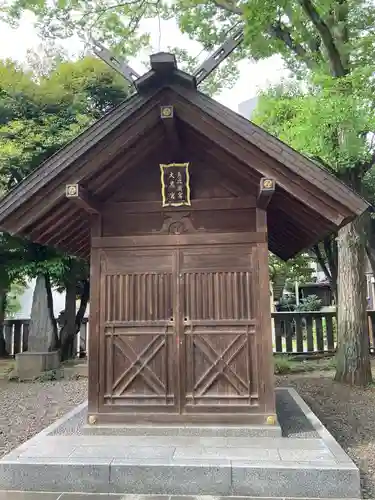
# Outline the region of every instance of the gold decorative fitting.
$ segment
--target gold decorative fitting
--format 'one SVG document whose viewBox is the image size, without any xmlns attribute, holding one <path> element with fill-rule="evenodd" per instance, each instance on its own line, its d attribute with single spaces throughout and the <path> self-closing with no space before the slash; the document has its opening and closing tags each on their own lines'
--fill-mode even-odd
<svg viewBox="0 0 375 500">
<path fill-rule="evenodd" d="M 161 106 L 161 118 L 172 118 L 173 116 L 173 106 Z"/>
<path fill-rule="evenodd" d="M 71 185 L 67 185 L 66 188 L 66 196 L 71 197 L 77 196 L 78 194 L 78 186 L 77 184 L 73 184 Z"/>
<path fill-rule="evenodd" d="M 91 414 L 88 418 L 88 422 L 91 426 L 92 425 L 96 424 L 97 420 L 96 416 L 92 415 Z"/>
<path fill-rule="evenodd" d="M 263 179 L 263 189 L 273 189 L 274 187 L 274 180 L 272 179 Z"/>
<path fill-rule="evenodd" d="M 268 425 L 275 425 L 276 421 L 276 420 L 275 416 L 271 415 L 269 416 L 268 416 L 266 421 Z"/>
</svg>

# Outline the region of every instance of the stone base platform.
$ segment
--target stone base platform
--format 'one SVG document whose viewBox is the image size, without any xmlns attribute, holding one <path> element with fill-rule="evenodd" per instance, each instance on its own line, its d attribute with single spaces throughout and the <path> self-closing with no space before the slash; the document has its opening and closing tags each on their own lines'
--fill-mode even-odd
<svg viewBox="0 0 375 500">
<path fill-rule="evenodd" d="M 185 425 L 187 426 L 168 424 L 167 426 L 159 425 L 95 425 L 91 426 L 87 424 L 83 426 L 82 430 L 85 435 L 99 436 L 159 436 L 172 437 L 176 436 L 187 437 L 191 436 L 194 437 L 235 437 L 239 438 L 244 437 L 248 438 L 253 437 L 282 437 L 281 425 L 262 425 L 240 426 L 230 425 L 226 426 L 192 425 Z"/>
<path fill-rule="evenodd" d="M 0 490 L 20 490 L 54 492 L 110 493 L 120 495 L 189 495 L 234 496 L 276 499 L 319 499 L 360 499 L 359 471 L 330 434 L 294 390 L 289 389 L 277 389 L 277 411 L 284 437 L 273 438 L 265 437 L 164 434 L 142 434 L 135 430 L 127 435 L 87 435 L 85 427 L 86 405 L 82 405 L 0 460 Z"/>
</svg>

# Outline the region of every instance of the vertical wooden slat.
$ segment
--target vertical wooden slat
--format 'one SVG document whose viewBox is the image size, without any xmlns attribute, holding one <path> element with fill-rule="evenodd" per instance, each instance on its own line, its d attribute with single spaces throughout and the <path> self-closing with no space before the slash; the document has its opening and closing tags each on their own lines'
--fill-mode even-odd
<svg viewBox="0 0 375 500">
<path fill-rule="evenodd" d="M 234 272 L 233 285 L 233 303 L 234 311 L 233 318 L 236 319 L 240 319 L 239 304 L 239 291 L 238 276 L 238 272 Z"/>
<path fill-rule="evenodd" d="M 220 307 L 220 318 L 223 319 L 227 319 L 226 300 L 225 279 L 225 274 L 226 273 L 223 272 L 219 273 L 219 287 Z"/>
<path fill-rule="evenodd" d="M 136 304 L 137 282 L 137 276 L 134 274 L 130 274 L 129 277 L 129 288 L 130 294 L 129 305 L 130 317 L 132 321 L 136 321 Z"/>
<path fill-rule="evenodd" d="M 165 279 L 165 274 L 163 273 L 157 275 L 157 281 L 156 285 L 157 289 L 156 288 L 157 300 L 157 317 L 161 319 L 166 319 L 162 305 L 163 287 L 163 283 Z"/>
<path fill-rule="evenodd" d="M 207 284 L 208 274 L 206 273 L 201 273 L 201 284 L 202 288 L 201 291 L 202 311 L 202 319 L 206 319 L 209 317 L 208 310 L 208 282 Z"/>
<path fill-rule="evenodd" d="M 191 315 L 190 319 L 197 319 L 196 297 L 196 273 L 191 273 L 190 275 L 191 279 L 190 288 L 190 299 L 191 311 Z"/>
<path fill-rule="evenodd" d="M 165 349 L 164 356 L 164 374 L 163 379 L 165 382 L 165 404 L 167 405 L 168 401 L 169 387 L 169 378 L 168 374 L 169 370 L 168 371 L 169 357 L 169 342 L 168 327 L 165 328 L 164 339 L 164 345 Z"/>
<path fill-rule="evenodd" d="M 334 341 L 333 328 L 333 315 L 329 314 L 328 313 L 325 317 L 326 321 L 326 328 L 327 344 L 327 348 L 329 351 L 333 351 L 335 347 Z"/>
<path fill-rule="evenodd" d="M 214 292 L 213 277 L 213 273 L 208 273 L 208 318 L 210 319 L 214 319 Z"/>
<path fill-rule="evenodd" d="M 286 320 L 285 336 L 286 340 L 286 351 L 289 353 L 293 352 L 293 323 L 292 318 Z"/>
<path fill-rule="evenodd" d="M 116 276 L 111 274 L 110 279 L 111 300 L 109 304 L 109 311 L 110 321 L 114 321 L 115 319 L 116 298 L 115 293 L 115 288 Z"/>
<path fill-rule="evenodd" d="M 147 273 L 145 279 L 146 277 L 146 293 L 147 301 L 145 305 L 146 311 L 146 315 L 145 319 L 148 320 L 153 320 L 154 318 L 154 307 L 153 300 L 154 296 L 153 289 L 153 284 L 154 274 Z M 148 305 L 148 310 L 147 308 Z"/>
<path fill-rule="evenodd" d="M 130 313 L 129 309 L 130 301 L 130 295 L 129 280 L 129 276 L 127 273 L 124 277 L 124 295 L 123 299 L 124 307 L 124 320 L 129 322 L 130 318 Z"/>
<path fill-rule="evenodd" d="M 113 296 L 112 309 L 112 321 L 114 321 L 118 320 L 119 310 L 119 299 L 120 299 L 118 291 L 119 289 L 119 280 L 120 276 L 117 274 L 112 277 L 112 292 Z"/>
<path fill-rule="evenodd" d="M 295 317 L 296 325 L 296 344 L 297 352 L 302 353 L 300 352 L 304 352 L 303 335 L 302 321 L 303 319 L 300 315 L 296 315 Z"/>
<path fill-rule="evenodd" d="M 124 321 L 124 281 L 125 277 L 124 275 L 120 275 L 119 278 L 119 321 Z"/>
<path fill-rule="evenodd" d="M 195 347 L 194 343 L 195 339 L 194 335 L 193 326 L 191 326 L 190 329 L 190 354 L 191 352 L 190 359 L 191 363 L 190 368 L 191 372 L 190 384 L 193 404 L 195 404 L 195 390 L 194 383 L 196 379 L 196 357 L 194 353 L 194 347 Z"/>
<path fill-rule="evenodd" d="M 234 318 L 233 303 L 233 293 L 231 293 L 234 273 L 230 272 L 226 272 L 225 274 L 226 280 L 225 286 L 226 294 L 225 292 L 226 300 L 227 317 L 228 319 L 232 319 Z"/>
<path fill-rule="evenodd" d="M 245 273 L 246 279 L 246 292 L 245 290 L 246 296 L 245 294 L 246 300 L 246 314 L 245 318 L 249 320 L 252 316 L 251 311 L 251 286 L 250 273 L 248 272 Z"/>
<path fill-rule="evenodd" d="M 306 325 L 307 341 L 307 348 L 308 352 L 313 352 L 314 350 L 313 328 L 313 323 L 312 318 L 311 316 L 307 316 L 305 317 L 306 321 Z"/>
<path fill-rule="evenodd" d="M 173 316 L 173 311 L 171 307 L 170 308 L 170 303 L 173 292 L 171 277 L 171 275 L 167 275 L 166 278 L 167 278 L 166 283 L 164 287 L 164 307 L 165 315 L 168 320 Z"/>
<path fill-rule="evenodd" d="M 110 321 L 110 314 L 109 307 L 111 297 L 110 282 L 110 275 L 108 275 L 106 276 L 105 277 L 105 320 L 106 322 Z"/>
<path fill-rule="evenodd" d="M 317 347 L 318 351 L 324 351 L 324 341 L 323 334 L 322 317 L 320 316 L 315 316 L 316 335 L 317 343 Z"/>
<path fill-rule="evenodd" d="M 245 292 L 246 294 L 245 285 L 244 272 L 240 272 L 240 294 L 239 298 L 240 302 L 240 319 L 245 319 Z"/>
<path fill-rule="evenodd" d="M 154 303 L 154 319 L 160 319 L 160 318 L 158 314 L 158 274 L 153 274 L 152 277 L 153 277 L 152 284 L 152 296 Z"/>
<path fill-rule="evenodd" d="M 147 273 L 142 273 L 142 294 L 141 309 L 141 313 L 142 321 L 143 321 L 147 320 L 148 314 L 147 294 L 147 290 L 148 280 L 149 273 L 145 272 Z"/>
<path fill-rule="evenodd" d="M 22 339 L 23 345 L 22 352 L 24 352 L 28 350 L 28 343 L 29 327 L 29 323 L 28 321 L 23 323 L 23 341 Z"/>
<path fill-rule="evenodd" d="M 201 296 L 202 298 L 201 287 L 202 272 L 198 272 L 194 273 L 195 277 L 195 302 L 196 306 L 195 308 L 196 312 L 196 316 L 195 319 L 201 319 L 202 317 L 202 303 Z"/>
<path fill-rule="evenodd" d="M 191 318 L 191 314 L 190 295 L 190 283 L 191 279 L 190 277 L 190 273 L 184 273 L 184 299 L 183 297 L 184 303 L 184 312 L 185 316 Z"/>
<path fill-rule="evenodd" d="M 221 318 L 220 311 L 220 307 L 219 286 L 219 276 L 217 272 L 215 272 L 214 275 L 214 288 L 213 286 L 214 294 L 214 317 L 215 319 L 219 319 Z"/>
<path fill-rule="evenodd" d="M 15 322 L 14 320 L 14 342 L 13 340 L 14 348 L 14 355 L 20 353 L 21 351 L 21 321 L 16 320 Z"/>
<path fill-rule="evenodd" d="M 137 281 L 136 294 L 135 298 L 136 308 L 136 320 L 141 321 L 142 319 L 142 302 L 144 301 L 142 293 L 143 291 L 143 276 L 144 275 L 140 274 L 135 275 Z"/>
<path fill-rule="evenodd" d="M 282 333 L 281 320 L 279 317 L 275 317 L 274 321 L 275 333 L 275 342 L 276 352 L 278 353 L 282 353 L 283 351 L 282 338 Z"/>
</svg>

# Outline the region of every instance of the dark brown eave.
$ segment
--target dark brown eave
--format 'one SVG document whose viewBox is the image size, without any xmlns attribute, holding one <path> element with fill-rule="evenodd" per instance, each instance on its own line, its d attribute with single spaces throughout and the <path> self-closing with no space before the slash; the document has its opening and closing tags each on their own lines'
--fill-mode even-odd
<svg viewBox="0 0 375 500">
<path fill-rule="evenodd" d="M 40 243 L 54 246 L 83 257 L 88 257 L 90 250 L 90 212 L 100 211 L 100 205 L 108 200 L 119 179 L 123 179 L 124 174 L 163 153 L 162 145 L 169 141 L 167 128 L 160 118 L 160 106 L 172 103 L 186 150 L 192 157 L 196 155 L 235 179 L 242 187 L 247 195 L 258 189 L 261 177 L 275 178 L 276 184 L 275 193 L 267 206 L 270 251 L 285 259 L 312 245 L 365 211 L 369 205 L 332 175 L 247 120 L 196 90 L 194 77 L 177 70 L 174 58 L 169 54 L 160 54 L 152 60 L 152 71 L 137 80 L 139 92 L 109 113 L 49 159 L 0 201 L 0 227 L 11 233 L 27 237 Z M 82 185 L 81 198 L 74 203 L 65 197 L 65 188 L 68 183 Z"/>
<path fill-rule="evenodd" d="M 135 94 L 112 110 L 45 161 L 19 184 L 0 200 L 0 224 L 2 225 L 6 218 L 23 204 L 28 199 L 35 195 L 39 189 L 61 174 L 98 144 L 121 125 L 129 117 L 147 103 L 158 91 L 154 91 L 149 94 L 145 94 L 141 95 Z M 6 230 L 10 231 L 12 230 L 4 226 Z"/>
<path fill-rule="evenodd" d="M 289 170 L 316 186 L 324 193 L 333 198 L 336 202 L 341 203 L 343 209 L 349 212 L 347 218 L 343 218 L 337 225 L 345 224 L 368 209 L 369 204 L 345 184 L 321 166 L 317 162 L 306 157 L 248 120 L 204 94 L 200 92 L 194 92 L 180 86 L 172 85 L 173 90 L 188 102 L 237 134 L 243 139 L 252 144 L 278 162 L 287 165 Z M 270 172 L 264 172 L 264 176 L 268 176 Z M 345 200 L 344 205 L 341 200 Z"/>
</svg>

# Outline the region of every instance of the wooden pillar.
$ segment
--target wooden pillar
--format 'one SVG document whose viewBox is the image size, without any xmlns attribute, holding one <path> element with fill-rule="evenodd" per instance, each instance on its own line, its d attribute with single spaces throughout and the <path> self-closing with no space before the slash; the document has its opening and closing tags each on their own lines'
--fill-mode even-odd
<svg viewBox="0 0 375 500">
<path fill-rule="evenodd" d="M 100 249 L 91 247 L 90 264 L 90 310 L 89 314 L 90 332 L 88 343 L 88 349 L 89 353 L 88 360 L 88 422 L 92 424 L 96 423 L 96 418 L 95 414 L 99 411 L 100 368 L 100 361 L 99 357 L 100 345 L 100 285 L 101 281 L 100 276 Z M 96 237 L 100 237 L 102 232 L 102 221 L 100 215 L 93 215 L 91 219 L 91 238 Z"/>
<path fill-rule="evenodd" d="M 263 396 L 265 403 L 266 422 L 273 425 L 277 421 L 275 400 L 274 383 L 274 369 L 272 339 L 272 324 L 271 320 L 269 268 L 268 257 L 268 243 L 266 237 L 266 242 L 257 244 L 257 253 L 259 284 L 258 299 L 259 334 L 261 335 L 261 352 L 257 353 L 262 366 L 260 371 L 263 375 L 262 387 L 264 392 Z M 267 233 L 267 207 L 275 190 L 275 180 L 263 178 L 261 180 L 256 212 L 256 232 Z"/>
<path fill-rule="evenodd" d="M 90 320 L 91 334 L 89 338 L 90 345 L 89 347 L 90 355 L 88 359 L 88 420 L 90 424 L 96 423 L 97 419 L 96 415 L 99 411 L 100 389 L 100 383 L 102 376 L 101 366 L 99 357 L 101 345 L 103 341 L 100 336 L 100 249 L 91 247 L 90 258 Z M 98 201 L 86 188 L 79 184 L 68 184 L 66 187 L 66 197 L 86 212 L 90 218 L 91 234 L 91 239 L 94 237 L 100 237 L 102 233 L 101 205 Z"/>
</svg>

